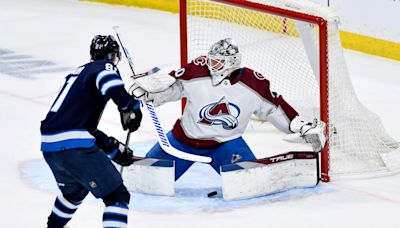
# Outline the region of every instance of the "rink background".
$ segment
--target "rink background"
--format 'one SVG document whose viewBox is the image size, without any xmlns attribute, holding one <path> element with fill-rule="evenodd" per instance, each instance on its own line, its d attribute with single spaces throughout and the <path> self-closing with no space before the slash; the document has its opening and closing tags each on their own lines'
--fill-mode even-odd
<svg viewBox="0 0 400 228">
<path fill-rule="evenodd" d="M 39 127 L 68 71 L 86 62 L 89 58 L 88 50 L 91 38 L 97 34 L 113 34 L 112 26 L 119 25 L 135 62 L 136 72 L 142 72 L 154 66 L 169 70 L 179 66 L 179 28 L 177 15 L 153 10 L 80 2 L 73 0 L 22 0 L 18 1 L 2 0 L 0 4 L 0 27 L 2 32 L 0 38 L 0 125 L 2 130 L 0 135 L 2 156 L 0 170 L 2 213 L 0 227 L 44 227 L 56 193 L 55 184 L 47 174 L 41 155 Z M 129 227 L 206 227 L 267 227 L 400 227 L 400 222 L 396 219 L 400 206 L 400 175 L 381 178 L 338 181 L 321 185 L 312 190 L 294 190 L 266 197 L 235 204 L 224 203 L 218 199 L 209 200 L 200 192 L 189 200 L 203 202 L 190 204 L 178 197 L 158 200 L 154 198 L 133 198 L 129 221 Z M 366 55 L 346 50 L 345 55 L 356 91 L 362 103 L 379 115 L 390 135 L 400 141 L 400 124 L 396 121 L 400 109 L 398 105 L 400 97 L 400 62 Z M 218 176 L 205 166 L 197 165 L 176 184 L 183 195 L 192 193 L 199 189 L 205 190 L 219 188 Z M 89 199 L 79 208 L 69 227 L 101 227 L 102 203 L 98 200 Z M 274 153 L 284 150 L 294 145 L 283 145 L 279 140 L 281 135 L 272 130 L 269 134 L 257 132 L 245 136 L 257 154 Z M 123 141 L 126 135 L 121 128 L 115 106 L 110 102 L 103 116 L 100 128 Z M 139 132 L 132 134 L 131 147 L 137 147 L 148 147 L 155 139 L 150 120 L 145 118 Z M 169 129 L 179 114 L 179 103 L 172 103 L 157 109 L 165 129 Z M 123 75 L 129 75 L 128 63 L 124 60 L 118 65 Z M 268 147 L 261 143 L 268 140 Z"/>
</svg>

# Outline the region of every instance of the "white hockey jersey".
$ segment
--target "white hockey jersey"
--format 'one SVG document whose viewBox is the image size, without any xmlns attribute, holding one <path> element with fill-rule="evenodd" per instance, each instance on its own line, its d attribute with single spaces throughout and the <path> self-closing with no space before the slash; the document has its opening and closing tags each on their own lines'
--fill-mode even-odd
<svg viewBox="0 0 400 228">
<path fill-rule="evenodd" d="M 231 77 L 222 81 L 219 85 L 215 86 L 212 85 L 209 71 L 206 65 L 206 57 L 201 56 L 177 71 L 173 71 L 169 74 L 178 80 L 167 90 L 160 93 L 154 94 L 154 104 L 157 106 L 170 101 L 175 101 L 185 97 L 186 101 L 182 117 L 178 119 L 171 131 L 178 140 L 190 146 L 197 148 L 207 148 L 215 146 L 219 144 L 242 136 L 253 114 L 259 118 L 270 122 L 280 130 L 286 133 L 291 133 L 289 128 L 291 120 L 295 118 L 298 114 L 283 98 L 275 93 L 270 91 L 270 82 L 262 75 L 248 68 L 241 68 L 232 73 Z"/>
</svg>

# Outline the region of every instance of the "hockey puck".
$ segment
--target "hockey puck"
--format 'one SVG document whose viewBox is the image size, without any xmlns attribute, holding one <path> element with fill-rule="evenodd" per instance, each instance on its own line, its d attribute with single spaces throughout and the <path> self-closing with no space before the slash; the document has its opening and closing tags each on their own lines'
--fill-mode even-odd
<svg viewBox="0 0 400 228">
<path fill-rule="evenodd" d="M 217 195 L 217 191 L 211 191 L 213 192 L 209 192 L 207 195 L 208 197 L 212 197 L 216 195 Z"/>
</svg>

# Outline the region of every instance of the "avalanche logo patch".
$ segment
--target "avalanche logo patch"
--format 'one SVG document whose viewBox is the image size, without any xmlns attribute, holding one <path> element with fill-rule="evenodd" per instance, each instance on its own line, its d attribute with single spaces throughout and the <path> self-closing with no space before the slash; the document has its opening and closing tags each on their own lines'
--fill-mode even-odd
<svg viewBox="0 0 400 228">
<path fill-rule="evenodd" d="M 232 130 L 238 126 L 238 119 L 237 119 L 240 114 L 240 110 L 238 106 L 232 103 L 229 103 L 225 97 L 222 97 L 218 102 L 209 104 L 201 109 L 199 115 L 200 119 L 197 123 L 209 125 L 221 125 L 224 129 L 228 130 Z"/>
<path fill-rule="evenodd" d="M 254 76 L 259 80 L 266 80 L 264 76 L 260 73 L 255 71 L 253 71 Z"/>
</svg>

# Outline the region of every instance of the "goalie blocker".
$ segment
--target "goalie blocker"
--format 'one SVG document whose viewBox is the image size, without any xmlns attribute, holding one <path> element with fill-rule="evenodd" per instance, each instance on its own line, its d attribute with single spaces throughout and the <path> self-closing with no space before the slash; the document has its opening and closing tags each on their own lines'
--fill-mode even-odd
<svg viewBox="0 0 400 228">
<path fill-rule="evenodd" d="M 261 196 L 286 190 L 299 187 L 313 187 L 317 185 L 319 181 L 319 156 L 317 152 L 289 152 L 274 156 L 256 160 L 243 162 L 227 165 L 221 167 L 222 191 L 224 200 L 234 200 L 251 198 Z"/>
</svg>

